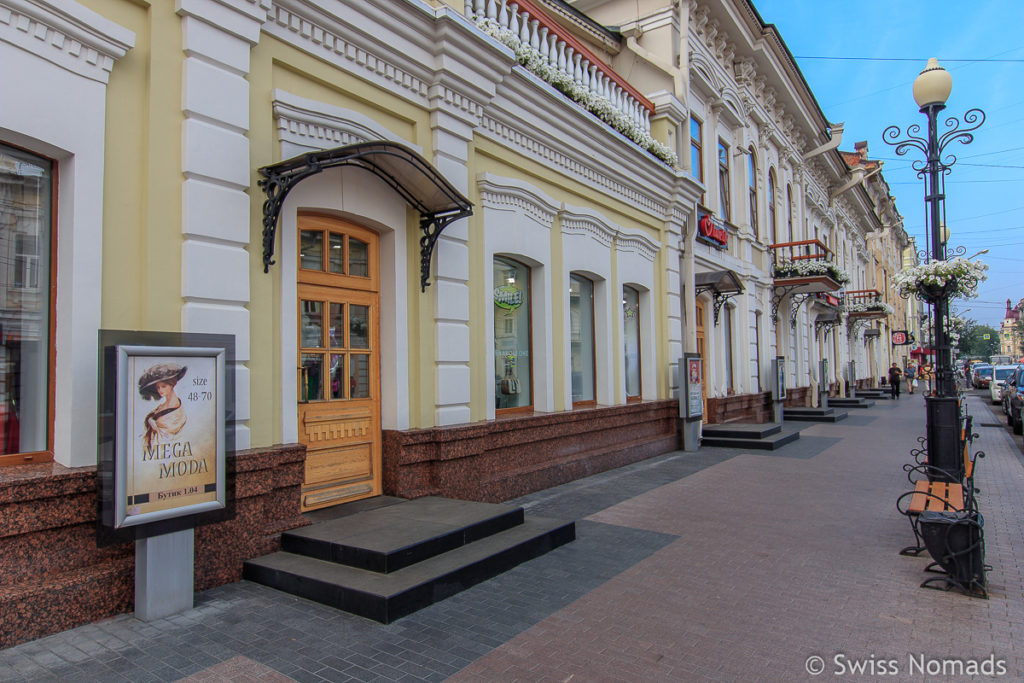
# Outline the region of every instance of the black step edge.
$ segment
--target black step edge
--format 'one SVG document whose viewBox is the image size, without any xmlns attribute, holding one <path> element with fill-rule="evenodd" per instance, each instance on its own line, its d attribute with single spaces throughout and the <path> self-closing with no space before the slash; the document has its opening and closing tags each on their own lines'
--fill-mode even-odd
<svg viewBox="0 0 1024 683">
<path fill-rule="evenodd" d="M 384 552 L 312 538 L 289 532 L 283 533 L 281 539 L 282 550 L 289 552 L 379 573 L 388 573 L 396 571 L 470 543 L 522 524 L 524 520 L 524 508 L 517 507 L 449 532 L 420 540 L 407 546 Z"/>
</svg>

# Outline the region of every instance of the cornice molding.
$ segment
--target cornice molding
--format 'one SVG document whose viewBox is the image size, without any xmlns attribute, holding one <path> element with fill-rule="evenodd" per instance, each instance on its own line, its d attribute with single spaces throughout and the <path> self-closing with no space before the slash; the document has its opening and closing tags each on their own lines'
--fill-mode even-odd
<svg viewBox="0 0 1024 683">
<path fill-rule="evenodd" d="M 481 204 L 486 208 L 501 210 L 512 210 L 522 213 L 547 229 L 551 228 L 561 206 L 539 190 L 525 182 L 488 173 L 483 173 L 477 176 L 477 184 L 481 198 Z"/>
<path fill-rule="evenodd" d="M 345 145 L 376 140 L 383 140 L 399 142 L 422 154 L 422 148 L 400 137 L 363 114 L 305 98 L 276 88 L 272 93 L 272 109 L 279 141 L 316 149 L 329 149 Z"/>
<path fill-rule="evenodd" d="M 612 246 L 620 232 L 619 228 L 606 221 L 594 211 L 581 207 L 563 205 L 561 217 L 562 232 L 566 234 L 587 236 L 608 248 Z"/>
<path fill-rule="evenodd" d="M 7 42 L 83 77 L 106 84 L 114 62 L 134 47 L 136 34 L 71 0 L 0 0 L 0 41 Z"/>
</svg>

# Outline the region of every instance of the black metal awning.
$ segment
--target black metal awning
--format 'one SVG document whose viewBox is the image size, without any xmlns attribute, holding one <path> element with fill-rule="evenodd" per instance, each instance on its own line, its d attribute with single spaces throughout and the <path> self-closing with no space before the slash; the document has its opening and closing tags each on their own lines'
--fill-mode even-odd
<svg viewBox="0 0 1024 683">
<path fill-rule="evenodd" d="M 386 141 L 372 141 L 349 145 L 333 149 L 312 152 L 260 168 L 262 179 L 257 182 L 267 196 L 263 206 L 263 251 L 264 273 L 275 263 L 273 259 L 276 229 L 281 207 L 290 190 L 302 180 L 330 168 L 345 166 L 355 166 L 368 171 L 380 178 L 399 194 L 406 202 L 420 213 L 421 278 L 421 292 L 429 285 L 430 265 L 433 249 L 439 235 L 449 223 L 472 214 L 472 204 L 441 175 L 429 162 L 416 152 L 400 144 Z"/>
<path fill-rule="evenodd" d="M 715 326 L 717 325 L 721 308 L 730 298 L 744 291 L 744 287 L 737 274 L 730 270 L 722 270 L 699 273 L 695 274 L 695 294 L 698 295 L 705 291 L 713 293 L 714 303 L 713 314 Z"/>
</svg>

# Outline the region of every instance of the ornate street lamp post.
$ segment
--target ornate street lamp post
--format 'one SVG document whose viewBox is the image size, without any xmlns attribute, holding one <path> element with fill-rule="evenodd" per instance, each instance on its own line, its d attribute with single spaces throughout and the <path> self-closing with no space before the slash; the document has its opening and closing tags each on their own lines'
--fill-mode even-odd
<svg viewBox="0 0 1024 683">
<path fill-rule="evenodd" d="M 985 117 L 983 110 L 973 108 L 965 113 L 963 127 L 954 116 L 945 120 L 946 131 L 939 135 L 937 119 L 951 91 L 953 79 L 932 57 L 913 84 L 913 94 L 921 112 L 927 116 L 927 137 L 921 137 L 919 123 L 908 126 L 906 139 L 899 140 L 901 133 L 899 126 L 890 126 L 883 132 L 883 140 L 894 147 L 897 155 L 904 155 L 911 147 L 925 154 L 925 162 L 914 160 L 913 167 L 925 182 L 925 195 L 932 260 L 942 261 L 951 255 L 963 256 L 967 252 L 962 246 L 951 254 L 946 248 L 948 233 L 944 224 L 945 205 L 944 180 L 957 158 L 952 154 L 942 156 L 946 146 L 955 140 L 967 145 L 973 141 L 973 132 L 983 124 Z M 932 292 L 927 298 L 933 307 L 933 348 L 935 356 L 935 392 L 927 398 L 929 463 L 946 471 L 957 471 L 960 415 L 948 336 L 949 322 L 949 294 L 948 290 Z"/>
</svg>

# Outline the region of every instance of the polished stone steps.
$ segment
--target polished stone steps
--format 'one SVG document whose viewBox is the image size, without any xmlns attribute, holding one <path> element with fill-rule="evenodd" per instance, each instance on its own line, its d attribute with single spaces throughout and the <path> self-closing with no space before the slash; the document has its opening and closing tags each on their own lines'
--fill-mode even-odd
<svg viewBox="0 0 1024 683">
<path fill-rule="evenodd" d="M 782 425 L 778 423 L 759 424 L 741 423 L 702 425 L 701 446 L 740 448 L 759 450 L 775 450 L 800 438 L 799 432 L 781 434 Z"/>
<path fill-rule="evenodd" d="M 833 406 L 841 408 L 868 408 L 875 405 L 874 401 L 866 398 L 840 398 L 829 398 L 828 402 L 830 406 Z"/>
<path fill-rule="evenodd" d="M 833 408 L 786 407 L 783 410 L 784 421 L 793 421 L 827 422 L 831 423 L 838 422 L 848 417 L 848 413 L 844 412 L 838 412 Z"/>
<path fill-rule="evenodd" d="M 574 522 L 524 516 L 522 508 L 431 497 L 396 503 L 331 519 L 282 535 L 282 551 L 245 562 L 243 572 L 244 578 L 386 624 L 468 588 L 575 539 Z"/>
</svg>

